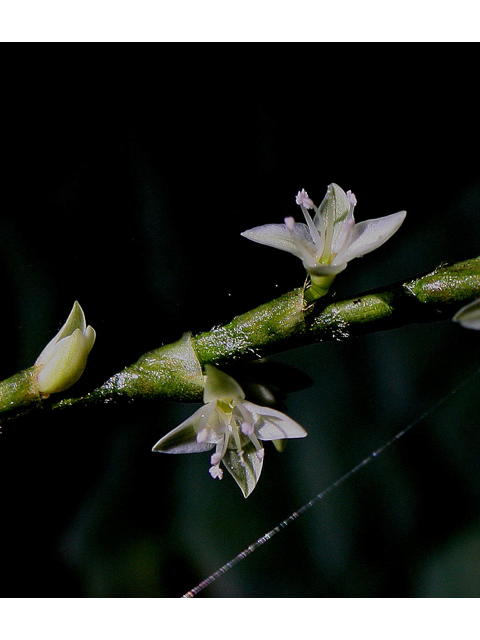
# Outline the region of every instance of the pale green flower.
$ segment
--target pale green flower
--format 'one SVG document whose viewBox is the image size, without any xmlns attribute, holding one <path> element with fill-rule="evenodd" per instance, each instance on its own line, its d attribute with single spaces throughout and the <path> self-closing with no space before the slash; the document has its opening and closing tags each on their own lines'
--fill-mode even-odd
<svg viewBox="0 0 480 640">
<path fill-rule="evenodd" d="M 207 364 L 205 370 L 204 405 L 185 421 L 158 441 L 152 450 L 167 453 L 193 453 L 216 449 L 211 458 L 210 473 L 212 477 L 221 479 L 223 475 L 220 463 L 224 465 L 234 478 L 246 498 L 253 491 L 260 476 L 264 455 L 263 441 L 305 437 L 307 433 L 300 425 L 284 414 L 272 408 L 262 407 L 245 400 L 244 392 L 235 380 L 215 367 Z"/>
<path fill-rule="evenodd" d="M 35 366 L 39 369 L 37 381 L 39 391 L 45 396 L 63 391 L 70 387 L 81 377 L 86 365 L 87 358 L 94 344 L 96 335 L 94 329 L 86 324 L 84 313 L 79 303 L 75 302 L 67 320 L 55 337 L 49 342 L 35 362 Z"/>
</svg>

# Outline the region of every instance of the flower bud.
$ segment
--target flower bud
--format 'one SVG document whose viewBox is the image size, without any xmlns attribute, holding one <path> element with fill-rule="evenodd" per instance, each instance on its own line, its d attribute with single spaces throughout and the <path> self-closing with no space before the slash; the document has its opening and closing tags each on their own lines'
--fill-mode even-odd
<svg viewBox="0 0 480 640">
<path fill-rule="evenodd" d="M 37 377 L 38 390 L 45 396 L 64 391 L 74 384 L 81 376 L 85 368 L 88 355 L 93 347 L 96 335 L 94 329 L 90 326 L 86 326 L 85 316 L 81 307 L 76 300 L 66 322 L 54 338 L 50 341 L 37 359 L 35 365 L 39 370 Z"/>
</svg>

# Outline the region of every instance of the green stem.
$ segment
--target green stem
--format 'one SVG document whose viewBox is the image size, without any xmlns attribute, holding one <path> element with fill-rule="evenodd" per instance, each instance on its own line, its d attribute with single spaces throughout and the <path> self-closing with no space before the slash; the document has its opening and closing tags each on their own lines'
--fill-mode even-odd
<svg viewBox="0 0 480 640">
<path fill-rule="evenodd" d="M 305 300 L 309 303 L 317 301 L 320 298 L 328 294 L 328 292 L 335 279 L 336 275 L 322 276 L 310 275 L 310 285 L 305 291 Z"/>
<path fill-rule="evenodd" d="M 211 363 L 223 366 L 240 360 L 255 359 L 297 347 L 330 340 L 341 340 L 355 336 L 393 328 L 416 322 L 433 322 L 452 317 L 460 307 L 480 296 L 480 257 L 439 269 L 417 278 L 379 289 L 351 299 L 334 302 L 324 297 L 311 304 L 305 298 L 303 288 L 297 289 L 233 319 L 230 323 L 195 336 L 186 333 L 179 341 L 144 354 L 137 362 L 111 377 L 102 386 L 83 397 L 65 399 L 55 403 L 48 401 L 46 406 L 56 408 L 108 401 L 119 398 L 161 398 L 173 401 L 198 401 L 202 399 L 203 387 L 202 365 Z M 40 405 L 41 398 L 35 393 L 31 369 L 16 375 L 0 384 L 0 413 L 7 415 Z"/>
<path fill-rule="evenodd" d="M 42 398 L 37 388 L 36 382 L 37 368 L 32 367 L 16 374 L 4 381 L 0 383 L 0 413 L 3 419 L 11 419 L 17 417 L 31 409 L 40 407 L 42 402 Z"/>
</svg>

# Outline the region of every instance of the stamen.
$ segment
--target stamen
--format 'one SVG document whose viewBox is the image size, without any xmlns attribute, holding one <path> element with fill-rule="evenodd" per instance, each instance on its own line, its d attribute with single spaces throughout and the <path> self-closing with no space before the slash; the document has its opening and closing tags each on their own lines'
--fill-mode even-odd
<svg viewBox="0 0 480 640">
<path fill-rule="evenodd" d="M 299 191 L 296 197 L 296 204 L 302 206 L 303 206 L 307 209 L 311 209 L 314 208 L 314 204 L 312 200 L 309 198 L 307 192 L 303 189 Z"/>
<path fill-rule="evenodd" d="M 254 434 L 253 434 L 249 436 L 250 440 L 255 447 L 257 451 L 257 456 L 261 459 L 262 459 L 264 454 L 264 449 L 262 445 L 260 443 L 256 435 Z M 263 453 L 260 454 L 260 452 L 263 452 Z"/>
<path fill-rule="evenodd" d="M 254 425 L 248 422 L 244 422 L 241 427 L 241 429 L 242 433 L 248 436 L 252 435 L 254 432 Z"/>
<path fill-rule="evenodd" d="M 322 240 L 320 234 L 315 225 L 310 215 L 304 206 L 301 205 L 301 209 L 308 226 L 311 237 L 317 249 L 322 246 Z"/>
<path fill-rule="evenodd" d="M 294 218 L 290 216 L 291 217 L 286 217 L 284 220 L 286 226 L 288 230 L 292 232 L 294 230 L 295 224 L 295 220 Z"/>
<path fill-rule="evenodd" d="M 235 406 L 235 410 L 240 413 L 241 418 L 243 418 L 243 423 L 244 422 L 249 423 L 253 420 L 254 422 L 254 418 L 252 413 L 246 409 L 242 402 L 238 402 Z M 242 420 L 237 417 L 237 419 L 239 419 L 239 422 L 242 422 Z"/>
<path fill-rule="evenodd" d="M 240 439 L 240 432 L 237 420 L 236 421 L 235 419 L 234 424 L 231 425 L 236 448 L 238 453 L 243 453 L 242 447 Z"/>
<path fill-rule="evenodd" d="M 223 470 L 217 465 L 213 466 L 209 469 L 209 471 L 210 475 L 215 479 L 217 478 L 221 480 L 223 477 Z"/>
<path fill-rule="evenodd" d="M 221 452 L 221 456 L 223 460 L 223 456 L 224 457 L 228 447 L 229 437 L 228 433 L 227 435 L 226 433 L 223 438 L 224 439 L 220 441 Z"/>
<path fill-rule="evenodd" d="M 357 204 L 357 200 L 354 194 L 350 191 L 350 190 L 346 192 L 346 195 L 351 207 L 355 207 Z"/>
<path fill-rule="evenodd" d="M 299 191 L 296 197 L 296 202 L 301 208 L 309 229 L 312 240 L 316 246 L 317 250 L 321 247 L 322 242 L 321 237 L 315 225 L 307 211 L 307 209 L 316 209 L 316 208 L 313 202 L 308 196 L 307 192 L 303 189 Z M 285 218 L 285 223 L 292 232 L 293 228 L 291 230 Z"/>
<path fill-rule="evenodd" d="M 220 462 L 224 457 L 228 447 L 229 435 L 225 434 L 217 443 L 215 453 L 211 457 L 211 464 L 218 466 Z"/>
<path fill-rule="evenodd" d="M 239 462 L 242 467 L 245 467 L 244 453 L 243 449 L 239 451 L 238 452 L 237 454 Z"/>
<path fill-rule="evenodd" d="M 222 456 L 220 452 L 215 452 L 211 457 L 211 461 L 210 461 L 212 465 L 218 465 L 222 459 Z"/>
</svg>

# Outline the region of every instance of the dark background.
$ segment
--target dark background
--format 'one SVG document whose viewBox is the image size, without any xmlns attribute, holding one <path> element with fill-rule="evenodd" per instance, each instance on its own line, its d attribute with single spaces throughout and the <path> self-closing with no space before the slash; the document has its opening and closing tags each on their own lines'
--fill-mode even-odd
<svg viewBox="0 0 480 640">
<path fill-rule="evenodd" d="M 85 374 L 70 393 L 83 394 L 149 350 L 179 338 L 184 331 L 202 332 L 303 283 L 304 268 L 293 256 L 248 242 L 239 235 L 244 229 L 298 215 L 293 196 L 304 187 L 318 205 L 331 181 L 358 196 L 357 221 L 408 210 L 405 225 L 384 247 L 349 266 L 334 284 L 339 298 L 415 276 L 445 262 L 467 259 L 480 254 L 480 161 L 475 76 L 468 71 L 478 52 L 474 46 L 404 45 L 184 45 L 30 46 L 28 63 L 18 64 L 15 47 L 3 80 L 0 233 L 2 379 L 31 364 L 64 321 L 77 298 L 98 335 Z M 310 432 L 307 439 L 289 442 L 283 455 L 268 446 L 262 478 L 247 501 L 229 476 L 219 483 L 208 476 L 209 454 L 166 456 L 151 453 L 151 446 L 197 407 L 151 401 L 54 413 L 38 412 L 4 425 L 0 436 L 2 597 L 175 597 L 183 594 L 407 426 L 479 366 L 480 335 L 445 320 L 288 352 L 271 359 L 302 368 L 313 384 L 286 397 L 287 412 Z M 475 377 L 400 441 L 274 539 L 201 594 L 206 597 L 432 597 L 480 596 L 480 493 L 479 376 Z"/>
</svg>

